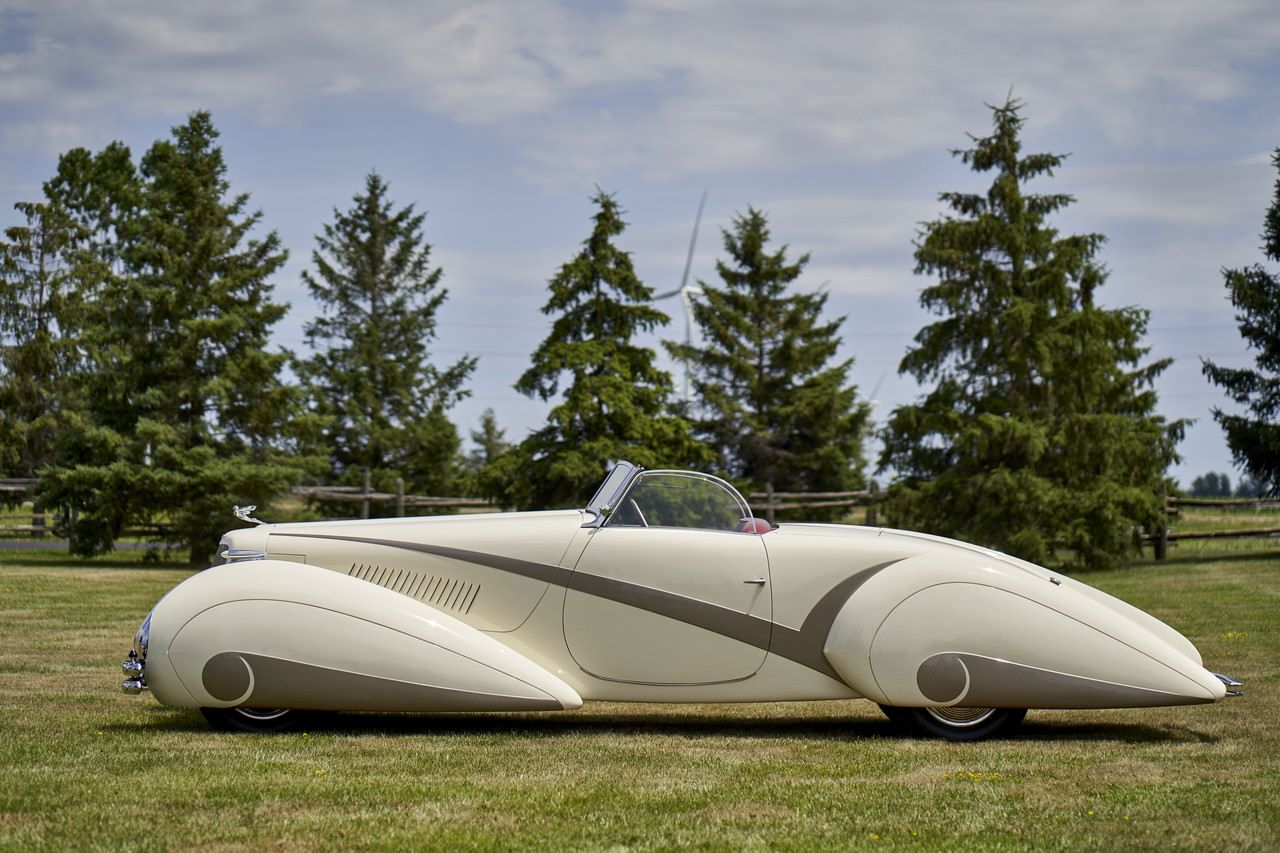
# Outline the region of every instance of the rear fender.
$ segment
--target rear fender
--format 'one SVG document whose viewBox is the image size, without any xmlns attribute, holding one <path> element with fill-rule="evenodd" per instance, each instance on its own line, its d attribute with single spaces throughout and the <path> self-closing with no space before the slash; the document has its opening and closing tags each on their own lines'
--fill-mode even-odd
<svg viewBox="0 0 1280 853">
<path fill-rule="evenodd" d="M 1031 708 L 1093 708 L 1156 706 L 1212 702 L 1224 697 L 1223 685 L 1201 665 L 1193 646 L 1173 629 L 1107 595 L 1039 568 L 1034 572 L 991 555 L 956 550 L 951 553 L 908 558 L 870 579 L 845 605 L 834 622 L 824 651 L 833 668 L 856 690 L 880 703 L 897 706 L 971 705 Z"/>
</svg>

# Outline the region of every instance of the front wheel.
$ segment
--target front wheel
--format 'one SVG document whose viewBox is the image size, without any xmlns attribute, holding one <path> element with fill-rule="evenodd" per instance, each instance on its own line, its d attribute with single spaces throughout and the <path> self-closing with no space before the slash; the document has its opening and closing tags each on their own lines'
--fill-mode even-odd
<svg viewBox="0 0 1280 853">
<path fill-rule="evenodd" d="M 293 730 L 303 725 L 309 716 L 304 712 L 290 709 L 266 709 L 239 707 L 225 708 L 214 708 L 204 707 L 200 710 L 212 727 L 218 730 L 261 733 L 283 732 Z"/>
<path fill-rule="evenodd" d="M 931 707 L 922 708 L 887 706 L 881 705 L 881 709 L 891 720 L 918 736 L 939 737 L 954 741 L 974 741 L 996 736 L 1016 727 L 1025 717 L 1026 709 L 991 708 Z"/>
</svg>

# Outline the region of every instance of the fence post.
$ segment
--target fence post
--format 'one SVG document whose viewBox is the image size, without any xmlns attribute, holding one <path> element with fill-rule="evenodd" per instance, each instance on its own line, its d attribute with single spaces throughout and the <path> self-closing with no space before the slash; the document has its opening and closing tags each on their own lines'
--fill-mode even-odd
<svg viewBox="0 0 1280 853">
<path fill-rule="evenodd" d="M 370 514 L 370 502 L 368 496 L 371 491 L 371 476 L 370 469 L 366 467 L 363 474 L 363 481 L 362 494 L 364 497 L 361 503 L 361 519 L 368 519 Z"/>
<path fill-rule="evenodd" d="M 1167 556 L 1169 526 L 1167 485 L 1162 483 L 1160 492 L 1161 502 L 1161 517 L 1154 545 L 1154 555 L 1156 560 L 1165 560 Z"/>
<path fill-rule="evenodd" d="M 870 500 L 866 514 L 866 520 L 865 522 L 867 526 L 877 526 L 878 516 L 878 510 L 877 506 L 879 498 L 879 488 L 876 481 L 872 480 L 870 484 Z"/>
<path fill-rule="evenodd" d="M 766 484 L 766 518 L 771 526 L 775 526 L 774 497 L 774 491 L 771 481 Z"/>
<path fill-rule="evenodd" d="M 404 481 L 401 476 L 396 479 L 396 513 L 397 517 L 404 517 L 404 512 L 405 500 Z"/>
</svg>

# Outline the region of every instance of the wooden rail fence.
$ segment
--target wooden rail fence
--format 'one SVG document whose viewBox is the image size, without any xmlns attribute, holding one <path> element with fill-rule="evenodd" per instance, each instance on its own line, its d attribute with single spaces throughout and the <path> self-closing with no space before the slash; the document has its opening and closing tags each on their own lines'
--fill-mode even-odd
<svg viewBox="0 0 1280 853">
<path fill-rule="evenodd" d="M 1243 538 L 1271 538 L 1280 537 L 1280 528 L 1244 528 L 1232 530 L 1192 531 L 1178 531 L 1176 527 L 1166 522 L 1160 529 L 1152 532 L 1138 531 L 1135 538 L 1140 550 L 1145 545 L 1152 545 L 1156 560 L 1167 559 L 1169 544 L 1184 541 Z M 1164 513 L 1167 519 L 1178 518 L 1180 507 L 1268 510 L 1280 509 L 1280 500 L 1261 498 L 1256 499 L 1242 498 L 1203 498 L 1172 496 L 1166 495 L 1164 501 Z"/>
<path fill-rule="evenodd" d="M 775 491 L 770 487 L 762 492 L 752 492 L 746 496 L 752 507 L 753 513 L 763 509 L 765 518 L 772 524 L 777 511 L 801 509 L 828 508 L 840 508 L 851 509 L 862 506 L 868 507 L 867 525 L 875 525 L 877 517 L 877 504 L 883 499 L 884 495 L 873 480 L 870 489 L 855 491 L 811 492 L 791 492 Z"/>
<path fill-rule="evenodd" d="M 366 470 L 363 486 L 307 486 L 293 488 L 293 495 L 322 501 L 360 503 L 360 518 L 368 518 L 372 503 L 395 502 L 395 516 L 404 516 L 406 508 L 475 508 L 498 509 L 490 500 L 479 498 L 412 495 L 404 493 L 404 483 L 402 477 L 396 480 L 397 491 L 393 493 L 372 491 L 369 474 Z"/>
<path fill-rule="evenodd" d="M 393 502 L 396 516 L 404 516 L 406 510 L 424 508 L 497 510 L 497 506 L 486 499 L 466 497 L 432 496 L 405 494 L 403 479 L 397 479 L 395 492 L 373 491 L 367 471 L 362 486 L 303 486 L 292 489 L 294 496 L 322 501 L 359 504 L 360 518 L 368 518 L 373 504 Z M 771 488 L 746 495 L 754 511 L 773 523 L 777 512 L 786 510 L 867 507 L 866 525 L 874 526 L 878 520 L 878 505 L 886 495 L 873 480 L 869 489 L 853 491 L 810 492 L 802 491 L 775 491 Z M 1174 524 L 1167 523 L 1155 531 L 1135 530 L 1134 539 L 1140 548 L 1152 545 L 1156 559 L 1165 559 L 1170 545 L 1182 541 L 1241 538 L 1280 538 L 1280 527 L 1201 531 L 1179 531 Z M 1280 499 L 1205 498 L 1165 496 L 1165 514 L 1167 519 L 1177 519 L 1180 507 L 1269 510 L 1280 509 Z M 0 499 L 21 499 L 40 482 L 33 478 L 0 478 Z M 32 524 L 0 526 L 0 534 L 25 534 L 41 537 L 50 532 L 43 513 L 32 513 Z M 165 535 L 164 526 L 134 526 L 125 531 L 128 535 Z"/>
<path fill-rule="evenodd" d="M 397 479 L 397 491 L 393 493 L 373 491 L 367 473 L 364 484 L 360 486 L 303 486 L 292 489 L 292 494 L 298 497 L 329 502 L 355 503 L 360 505 L 360 518 L 369 518 L 371 505 L 378 503 L 394 502 L 396 516 L 403 516 L 408 508 L 465 508 L 498 509 L 493 503 L 485 499 L 465 497 L 429 496 L 405 494 L 403 480 Z M 39 483 L 38 478 L 0 478 L 0 498 L 21 499 Z M 0 534 L 26 534 L 41 538 L 51 531 L 43 513 L 32 513 L 32 524 L 12 525 L 0 525 Z M 165 536 L 166 528 L 162 525 L 142 525 L 128 528 L 122 533 L 133 536 Z"/>
</svg>

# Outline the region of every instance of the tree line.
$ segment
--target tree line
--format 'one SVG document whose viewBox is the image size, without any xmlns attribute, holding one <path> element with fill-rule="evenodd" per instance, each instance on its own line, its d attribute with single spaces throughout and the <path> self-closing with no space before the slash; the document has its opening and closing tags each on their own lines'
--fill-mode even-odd
<svg viewBox="0 0 1280 853">
<path fill-rule="evenodd" d="M 1026 183 L 1062 167 L 1064 156 L 1021 152 L 1022 104 L 1012 100 L 992 109 L 992 131 L 954 154 L 993 181 L 986 193 L 941 193 L 946 212 L 916 233 L 916 274 L 930 278 L 919 300 L 934 319 L 918 333 L 899 366 L 930 391 L 892 413 L 880 431 L 885 450 L 874 464 L 864 453 L 872 431 L 869 406 L 849 379 L 852 360 L 837 357 L 844 317 L 826 316 L 826 295 L 799 286 L 810 257 L 772 243 L 767 214 L 750 206 L 722 232 L 722 257 L 693 310 L 700 343 L 662 342 L 690 374 L 692 393 L 686 400 L 638 337 L 668 323 L 619 242 L 627 226 L 617 198 L 597 189 L 589 233 L 574 256 L 551 275 L 544 311 L 552 326 L 514 388 L 550 405 L 546 422 L 520 441 L 508 441 L 493 411 L 484 413 L 467 455 L 448 411 L 467 394 L 475 357 L 442 364 L 432 354 L 438 310 L 448 295 L 424 234 L 425 213 L 392 202 L 386 180 L 372 172 L 350 206 L 323 225 L 303 278 L 320 312 L 305 325 L 306 356 L 266 347 L 287 306 L 273 301 L 271 280 L 288 255 L 244 194 L 233 194 L 210 114 L 197 111 L 136 160 L 122 143 L 64 153 L 40 200 L 16 205 L 23 222 L 6 229 L 0 255 L 0 474 L 42 477 L 37 504 L 58 514 L 77 554 L 106 551 L 125 526 L 163 518 L 196 562 L 208 557 L 232 503 L 269 503 L 305 478 L 356 485 L 367 472 L 381 491 L 401 477 L 411 492 L 478 494 L 519 509 L 580 505 L 612 460 L 713 470 L 750 489 L 837 491 L 862 487 L 874 466 L 895 472 L 885 508 L 892 523 L 989 545 L 1038 562 L 1101 566 L 1131 548 L 1131 528 L 1163 523 L 1159 492 L 1186 424 L 1158 416 L 1154 380 L 1169 362 L 1147 360 L 1145 310 L 1103 308 L 1095 294 L 1106 281 L 1101 234 L 1062 235 L 1050 220 L 1072 197 L 1029 192 Z M 1249 435 L 1250 422 L 1274 430 L 1275 379 L 1205 365 L 1239 402 L 1257 400 L 1251 421 L 1216 413 L 1243 464 L 1259 442 L 1277 456 L 1274 434 L 1238 450 L 1232 430 Z M 1257 267 L 1227 273 L 1227 283 L 1254 344 L 1275 346 L 1275 278 Z M 1268 221 L 1268 258 L 1280 261 L 1280 185 Z M 1275 488 L 1278 471 L 1249 467 L 1266 488 Z"/>
</svg>

